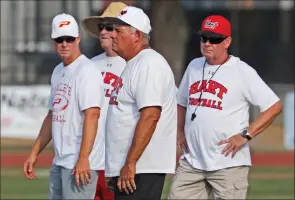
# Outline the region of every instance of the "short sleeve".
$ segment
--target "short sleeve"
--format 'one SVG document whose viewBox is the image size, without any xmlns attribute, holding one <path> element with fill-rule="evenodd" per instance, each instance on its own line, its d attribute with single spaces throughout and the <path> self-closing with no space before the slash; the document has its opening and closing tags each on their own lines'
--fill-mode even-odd
<svg viewBox="0 0 295 200">
<path fill-rule="evenodd" d="M 262 79 L 255 70 L 251 67 L 246 65 L 242 74 L 242 76 L 244 76 L 245 89 L 243 93 L 245 98 L 253 105 L 258 107 L 261 113 L 262 112 L 263 112 L 280 100 L 278 97 L 271 89 Z"/>
<path fill-rule="evenodd" d="M 175 84 L 175 93 L 177 96 L 178 90 L 178 88 Z"/>
<path fill-rule="evenodd" d="M 53 103 L 54 95 L 55 95 L 53 83 L 54 77 L 56 76 L 56 72 L 60 69 L 58 65 L 53 71 L 52 76 L 51 74 L 50 85 L 50 95 L 48 101 L 48 108 L 49 110 L 53 110 L 53 105 L 52 107 Z"/>
<path fill-rule="evenodd" d="M 135 90 L 134 93 L 134 97 L 135 97 L 138 110 L 139 110 L 145 107 L 154 106 L 158 106 L 162 107 L 163 106 L 164 98 L 164 94 L 166 86 L 166 78 L 164 74 L 165 73 L 164 68 L 166 67 L 158 67 L 149 63 L 144 63 L 146 64 L 141 64 L 140 69 L 140 70 L 134 86 Z"/>
<path fill-rule="evenodd" d="M 50 91 L 50 95 L 48 101 L 48 106 L 49 110 L 53 110 L 52 103 L 53 105 L 53 97 L 54 99 L 53 94 L 54 94 L 53 90 L 53 86 L 51 84 Z"/>
<path fill-rule="evenodd" d="M 103 104 L 103 84 L 101 72 L 100 70 L 94 67 L 89 67 L 86 69 L 81 70 L 78 85 L 79 85 L 78 90 L 78 99 L 79 107 L 80 111 L 82 111 L 92 107 L 97 107 L 101 108 Z"/>
<path fill-rule="evenodd" d="M 185 107 L 187 107 L 188 103 L 188 100 L 189 96 L 188 97 L 189 91 L 188 93 L 189 89 L 189 84 L 188 86 L 189 82 L 188 77 L 189 72 L 187 71 L 189 71 L 189 67 L 188 67 L 185 72 L 180 84 L 177 94 L 177 103 L 182 106 Z"/>
</svg>

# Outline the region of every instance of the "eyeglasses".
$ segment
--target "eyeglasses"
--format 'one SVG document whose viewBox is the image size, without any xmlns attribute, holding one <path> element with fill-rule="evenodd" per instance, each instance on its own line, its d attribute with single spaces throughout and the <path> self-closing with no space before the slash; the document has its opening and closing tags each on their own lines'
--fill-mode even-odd
<svg viewBox="0 0 295 200">
<path fill-rule="evenodd" d="M 110 32 L 114 30 L 114 25 L 112 24 L 98 24 L 98 28 L 100 32 L 104 30 L 102 29 L 105 29 Z"/>
<path fill-rule="evenodd" d="M 67 43 L 71 43 L 75 41 L 77 39 L 75 37 L 69 36 L 63 36 L 61 37 L 60 37 L 53 39 L 56 43 L 63 43 L 63 41 L 66 41 Z"/>
<path fill-rule="evenodd" d="M 224 41 L 227 37 L 207 37 L 203 35 L 201 35 L 201 41 L 202 43 L 206 43 L 208 40 L 210 44 L 219 44 Z"/>
</svg>

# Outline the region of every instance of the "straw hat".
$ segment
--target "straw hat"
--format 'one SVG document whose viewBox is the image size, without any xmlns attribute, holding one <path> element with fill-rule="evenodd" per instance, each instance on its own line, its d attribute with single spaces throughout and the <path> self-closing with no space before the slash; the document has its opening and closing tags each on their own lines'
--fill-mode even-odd
<svg viewBox="0 0 295 200">
<path fill-rule="evenodd" d="M 94 37 L 99 38 L 99 34 L 98 25 L 103 18 L 108 17 L 117 17 L 124 8 L 128 6 L 127 5 L 121 2 L 112 2 L 103 13 L 101 16 L 91 16 L 84 19 L 83 18 L 82 25 L 83 27 L 88 34 Z"/>
</svg>

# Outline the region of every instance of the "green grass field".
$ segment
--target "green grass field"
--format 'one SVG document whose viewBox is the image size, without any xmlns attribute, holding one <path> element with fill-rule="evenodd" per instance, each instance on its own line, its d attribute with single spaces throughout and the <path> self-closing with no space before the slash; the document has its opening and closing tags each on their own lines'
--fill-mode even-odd
<svg viewBox="0 0 295 200">
<path fill-rule="evenodd" d="M 294 199 L 294 167 L 282 167 L 278 168 L 270 167 L 265 167 L 261 168 L 252 168 L 249 176 L 249 180 L 248 199 Z M 25 179 L 22 173 L 22 168 L 1 168 L 1 199 L 47 199 L 48 187 L 48 181 L 49 169 L 39 169 L 37 172 L 37 179 L 30 181 Z M 165 199 L 169 190 L 170 183 L 172 178 L 168 176 L 164 187 L 163 194 L 163 199 Z"/>
</svg>

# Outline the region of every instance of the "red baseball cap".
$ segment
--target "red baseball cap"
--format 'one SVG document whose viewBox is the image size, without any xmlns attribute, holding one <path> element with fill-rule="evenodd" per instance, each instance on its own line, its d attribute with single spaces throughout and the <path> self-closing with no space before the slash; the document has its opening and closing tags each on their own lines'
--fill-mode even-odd
<svg viewBox="0 0 295 200">
<path fill-rule="evenodd" d="M 202 23 L 201 32 L 200 32 L 201 34 L 206 33 L 206 32 L 224 36 L 231 37 L 231 24 L 227 19 L 222 16 L 218 15 L 212 15 L 205 18 Z"/>
</svg>

